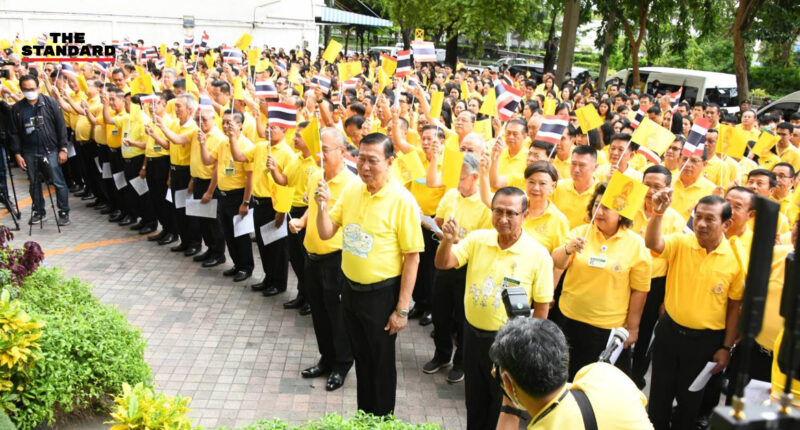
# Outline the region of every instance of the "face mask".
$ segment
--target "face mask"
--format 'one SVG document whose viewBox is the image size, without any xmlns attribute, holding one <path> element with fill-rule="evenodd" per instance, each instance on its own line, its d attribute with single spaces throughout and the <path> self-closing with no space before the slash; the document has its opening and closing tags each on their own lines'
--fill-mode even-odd
<svg viewBox="0 0 800 430">
<path fill-rule="evenodd" d="M 22 93 L 27 100 L 31 101 L 34 100 L 38 97 L 38 91 L 27 91 Z"/>
</svg>

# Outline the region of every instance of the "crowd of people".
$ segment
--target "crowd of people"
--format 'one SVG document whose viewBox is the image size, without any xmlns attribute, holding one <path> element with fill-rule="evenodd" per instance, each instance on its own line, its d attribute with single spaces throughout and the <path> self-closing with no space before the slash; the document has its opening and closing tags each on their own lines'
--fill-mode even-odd
<svg viewBox="0 0 800 430">
<path fill-rule="evenodd" d="M 576 428 L 588 401 L 599 428 L 690 429 L 703 422 L 720 401 L 724 379 L 737 364 L 737 326 L 749 257 L 755 196 L 776 200 L 781 208 L 767 308 L 775 311 L 782 289 L 783 259 L 791 249 L 800 207 L 800 187 L 795 187 L 800 161 L 800 113 L 759 116 L 747 102 L 734 114 L 703 100 L 674 100 L 666 89 L 646 91 L 571 79 L 558 83 L 549 72 L 540 79 L 415 61 L 407 74 L 383 66 L 389 59 L 339 54 L 333 62 L 304 50 L 263 49 L 253 58 L 237 48 L 198 49 L 174 46 L 148 59 L 143 41 L 119 49 L 114 65 L 23 63 L 17 55 L 4 51 L 3 109 L 9 111 L 7 148 L 19 167 L 28 171 L 34 203 L 30 223 L 42 223 L 46 216 L 37 164 L 47 165 L 58 197 L 58 225 L 69 224 L 69 193 L 112 221 L 208 268 L 233 261 L 221 274 L 241 283 L 251 277 L 256 263 L 251 236 L 239 228 L 240 219 L 253 218 L 256 247 L 265 277 L 250 288 L 271 297 L 287 291 L 289 266 L 297 277 L 297 295 L 283 306 L 311 316 L 321 359 L 301 372 L 305 378 L 327 377 L 326 390 L 340 389 L 355 363 L 359 409 L 384 416 L 395 411 L 395 342 L 410 318 L 433 327 L 434 356 L 420 370 L 430 375 L 446 368 L 449 384 L 464 381 L 468 429 L 518 428 L 520 417 L 530 418 L 531 428 Z M 777 312 L 767 312 L 748 369 L 753 378 L 769 381 L 773 374 L 773 351 L 783 323 Z M 643 205 L 629 218 L 602 202 L 615 171 L 648 187 Z M 645 118 L 674 133 L 660 163 L 642 155 L 631 136 Z M 527 295 L 533 320 L 509 322 L 502 295 L 508 287 L 521 287 Z M 622 327 L 630 333 L 614 366 L 595 363 L 614 329 Z M 504 106 L 504 119 L 486 113 L 484 105 L 493 101 L 499 85 L 519 91 L 520 99 Z M 723 152 L 726 126 L 746 133 L 748 145 L 740 159 Z M 575 110 L 592 105 L 603 124 L 584 131 Z M 570 118 L 555 140 L 540 134 L 553 114 Z M 688 390 L 708 361 L 716 363 L 705 389 Z M 698 124 L 704 124 L 700 152 L 682 151 Z M 774 144 L 755 154 L 755 142 L 774 135 Z M 649 401 L 640 393 L 652 362 Z M 343 63 L 361 66 L 352 76 L 341 76 Z"/>
</svg>

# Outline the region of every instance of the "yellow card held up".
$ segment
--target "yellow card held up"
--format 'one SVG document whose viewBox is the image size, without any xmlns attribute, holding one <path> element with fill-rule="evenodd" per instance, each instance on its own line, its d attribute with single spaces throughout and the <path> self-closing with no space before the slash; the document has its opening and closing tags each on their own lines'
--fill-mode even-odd
<svg viewBox="0 0 800 430">
<path fill-rule="evenodd" d="M 615 170 L 602 197 L 601 204 L 622 216 L 628 219 L 633 219 L 639 209 L 643 207 L 644 201 L 649 187 Z"/>
<path fill-rule="evenodd" d="M 78 74 L 77 79 L 80 89 L 82 92 L 87 93 L 89 92 L 89 88 L 87 84 L 87 82 L 83 74 Z"/>
<path fill-rule="evenodd" d="M 442 172 L 442 180 L 447 189 L 457 187 L 460 179 L 462 166 L 464 157 L 464 153 L 446 148 L 445 149 Z"/>
<path fill-rule="evenodd" d="M 576 110 L 575 113 L 579 122 L 581 130 L 584 134 L 589 131 L 602 126 L 603 122 L 593 104 L 588 103 L 583 107 Z"/>
<path fill-rule="evenodd" d="M 543 110 L 545 115 L 554 115 L 556 110 L 557 104 L 557 103 L 556 99 L 552 98 L 546 98 L 544 102 Z"/>
<path fill-rule="evenodd" d="M 398 163 L 398 166 L 403 176 L 404 181 L 410 181 L 418 178 L 425 177 L 425 169 L 416 151 L 412 150 L 407 153 L 402 154 L 396 158 L 395 163 Z"/>
<path fill-rule="evenodd" d="M 343 45 L 334 39 L 331 39 L 328 45 L 323 53 L 322 58 L 326 61 L 330 63 L 334 62 L 338 56 L 343 46 Z"/>
<path fill-rule="evenodd" d="M 248 50 L 249 46 L 252 41 L 253 37 L 249 34 L 246 32 L 239 37 L 234 45 L 235 46 L 240 49 L 246 51 Z"/>
<path fill-rule="evenodd" d="M 319 160 L 321 151 L 320 132 L 318 121 L 315 116 L 304 129 L 300 133 L 303 140 L 313 157 L 317 160 Z"/>
<path fill-rule="evenodd" d="M 723 124 L 720 124 L 720 127 L 717 144 L 717 152 L 739 159 L 742 157 L 745 151 L 747 144 L 748 133 L 741 129 Z"/>
<path fill-rule="evenodd" d="M 362 70 L 362 66 L 360 61 L 352 61 L 350 62 L 340 62 L 338 65 L 339 78 L 340 82 L 346 81 L 355 76 L 361 74 Z"/>
<path fill-rule="evenodd" d="M 435 119 L 439 118 L 441 115 L 444 98 L 444 92 L 440 91 L 436 91 L 431 94 L 430 111 L 430 116 Z"/>
<path fill-rule="evenodd" d="M 640 145 L 648 149 L 660 157 L 675 139 L 675 135 L 665 128 L 648 118 L 644 118 L 631 137 L 631 141 Z"/>
<path fill-rule="evenodd" d="M 489 116 L 496 117 L 498 116 L 495 88 L 490 88 L 487 93 L 480 108 L 479 113 Z"/>
<path fill-rule="evenodd" d="M 285 213 L 289 212 L 291 210 L 295 189 L 294 187 L 282 186 L 273 182 L 272 196 L 273 198 L 273 207 L 276 212 Z"/>
<path fill-rule="evenodd" d="M 766 131 L 762 131 L 758 139 L 752 149 L 752 151 L 755 155 L 762 156 L 766 152 L 771 150 L 777 143 L 780 139 L 780 137 L 776 135 Z"/>
</svg>

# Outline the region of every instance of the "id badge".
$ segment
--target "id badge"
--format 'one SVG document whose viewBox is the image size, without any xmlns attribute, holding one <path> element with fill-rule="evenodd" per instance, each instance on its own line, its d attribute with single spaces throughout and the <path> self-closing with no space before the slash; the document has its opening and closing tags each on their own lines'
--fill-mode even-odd
<svg viewBox="0 0 800 430">
<path fill-rule="evenodd" d="M 588 265 L 591 267 L 599 268 L 603 268 L 606 266 L 606 262 L 607 262 L 606 258 L 598 256 L 594 256 L 589 258 Z"/>
<path fill-rule="evenodd" d="M 235 168 L 231 167 L 226 167 L 225 170 L 225 175 L 228 176 L 233 176 L 235 173 Z"/>
<path fill-rule="evenodd" d="M 127 131 L 126 130 L 123 134 L 123 139 L 127 139 L 129 136 L 129 132 Z"/>
<path fill-rule="evenodd" d="M 504 277 L 503 280 L 503 285 L 505 288 L 514 287 L 518 287 L 521 285 L 520 281 L 509 277 Z"/>
<path fill-rule="evenodd" d="M 156 153 L 160 153 L 162 151 L 162 147 L 159 145 L 154 145 L 153 147 L 153 151 Z"/>
<path fill-rule="evenodd" d="M 458 237 L 462 239 L 466 236 L 467 232 L 467 229 L 463 227 L 460 227 L 458 235 Z"/>
<path fill-rule="evenodd" d="M 119 133 L 117 129 L 112 129 L 112 136 L 117 136 Z"/>
</svg>

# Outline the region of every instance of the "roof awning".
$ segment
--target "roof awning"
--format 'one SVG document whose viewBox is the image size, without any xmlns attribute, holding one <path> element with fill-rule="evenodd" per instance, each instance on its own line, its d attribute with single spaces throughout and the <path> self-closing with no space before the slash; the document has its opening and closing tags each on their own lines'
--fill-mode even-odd
<svg viewBox="0 0 800 430">
<path fill-rule="evenodd" d="M 316 17 L 316 21 L 321 23 L 342 24 L 360 25 L 378 27 L 390 27 L 394 25 L 391 21 L 375 17 L 350 12 L 328 7 L 321 7 L 322 13 L 321 17 Z"/>
</svg>

